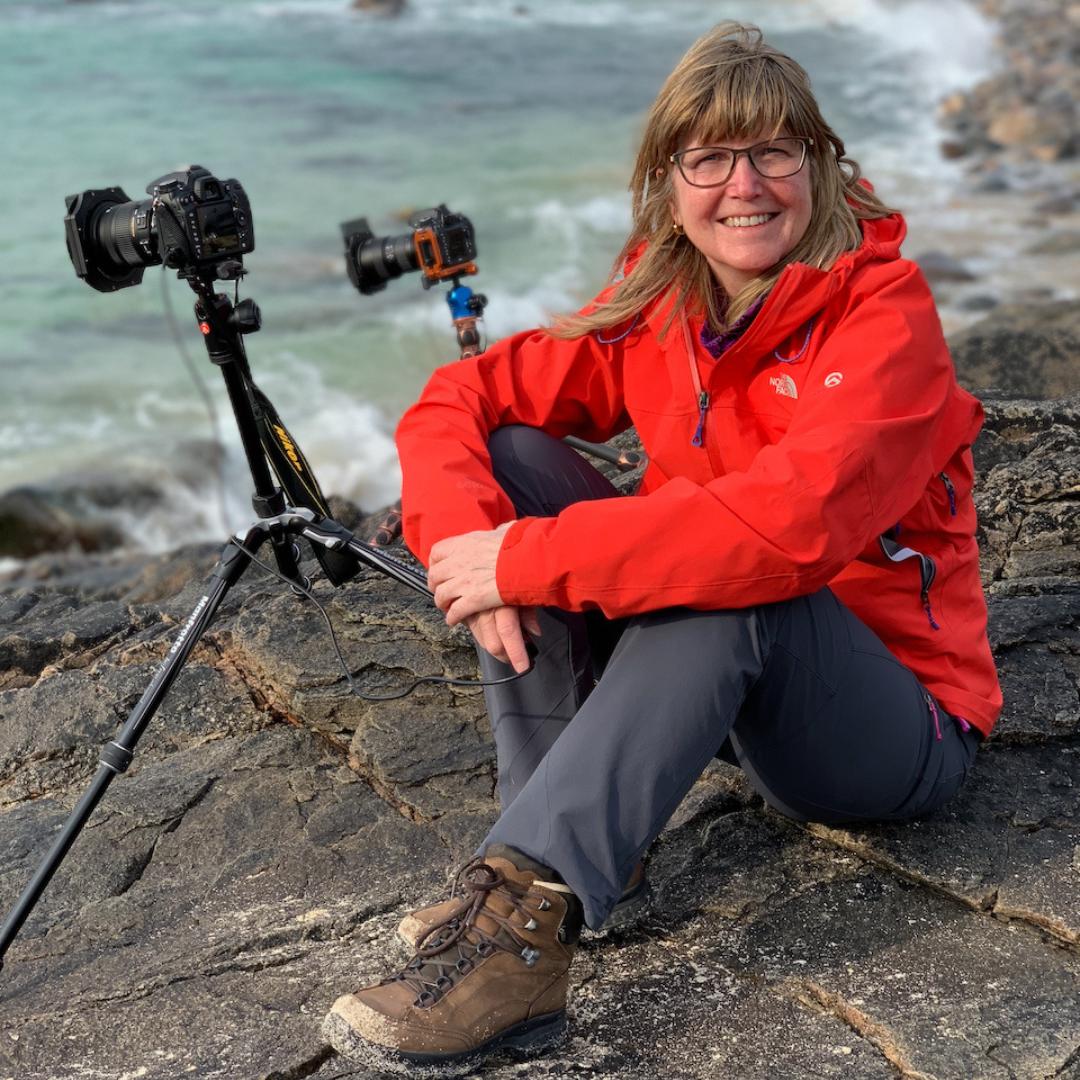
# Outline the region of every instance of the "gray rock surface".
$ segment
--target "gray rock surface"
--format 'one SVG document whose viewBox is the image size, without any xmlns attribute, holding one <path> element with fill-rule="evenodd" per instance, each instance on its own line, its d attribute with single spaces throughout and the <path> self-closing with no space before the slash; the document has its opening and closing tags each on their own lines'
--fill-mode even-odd
<svg viewBox="0 0 1080 1080">
<path fill-rule="evenodd" d="M 496 1063 L 484 1073 L 494 1078 L 583 1076 L 643 1080 L 800 1077 L 1080 1077 L 1080 511 L 1080 396 L 1042 403 L 989 397 L 987 427 L 976 448 L 984 580 L 1007 707 L 966 788 L 945 810 L 921 822 L 847 830 L 795 825 L 765 808 L 736 768 L 716 762 L 694 787 L 650 855 L 656 905 L 642 928 L 585 942 L 573 967 L 572 1040 L 555 1056 L 530 1064 Z M 319 613 L 255 570 L 232 592 L 139 745 L 133 767 L 113 784 L 12 948 L 0 978 L 0 1080 L 170 1080 L 185 1076 L 226 1080 L 342 1080 L 372 1075 L 334 1054 L 318 1034 L 321 1017 L 336 995 L 402 961 L 392 930 L 403 912 L 441 894 L 448 870 L 471 853 L 495 814 L 493 754 L 482 701 L 476 693 L 426 685 L 400 702 L 369 704 L 349 694 Z M 97 753 L 133 705 L 196 601 L 216 552 L 204 546 L 163 557 L 43 556 L 0 589 L 0 910 L 7 912 L 96 768 Z M 371 571 L 339 591 L 317 585 L 360 689 L 380 693 L 427 673 L 477 674 L 471 645 L 420 598 Z"/>
<path fill-rule="evenodd" d="M 971 326 L 952 335 L 949 344 L 960 382 L 967 388 L 980 393 L 993 390 L 1015 398 L 1042 399 L 1060 397 L 1080 391 L 1080 301 L 1065 300 L 1057 302 L 1035 304 L 1013 303 L 1002 304 Z"/>
</svg>

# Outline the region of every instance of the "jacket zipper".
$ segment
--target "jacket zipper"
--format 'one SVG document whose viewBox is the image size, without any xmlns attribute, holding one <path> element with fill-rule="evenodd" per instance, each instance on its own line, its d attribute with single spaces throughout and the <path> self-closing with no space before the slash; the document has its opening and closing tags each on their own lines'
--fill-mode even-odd
<svg viewBox="0 0 1080 1080">
<path fill-rule="evenodd" d="M 691 441 L 691 445 L 698 447 L 702 447 L 704 440 L 704 426 L 709 403 L 709 396 L 706 391 L 701 390 L 698 396 L 698 402 L 699 414 L 697 427 Z"/>
<path fill-rule="evenodd" d="M 924 610 L 927 616 L 930 627 L 934 630 L 939 630 L 940 626 L 935 621 L 932 610 L 929 596 L 930 588 L 936 576 L 936 564 L 927 556 L 921 555 L 922 571 L 922 585 L 921 598 Z"/>
<path fill-rule="evenodd" d="M 879 545 L 887 558 L 892 562 L 897 563 L 905 561 L 910 558 L 917 558 L 919 562 L 921 579 L 920 598 L 930 626 L 934 631 L 941 629 L 934 618 L 930 600 L 930 589 L 936 577 L 936 565 L 931 557 L 913 549 L 899 544 L 892 535 L 882 534 L 879 538 Z"/>
<path fill-rule="evenodd" d="M 685 312 L 680 317 L 686 351 L 697 401 L 698 413 L 697 425 L 691 440 L 691 445 L 699 448 L 704 445 L 704 432 L 706 417 L 709 405 L 709 394 L 702 387 L 696 361 L 696 353 Z"/>
</svg>

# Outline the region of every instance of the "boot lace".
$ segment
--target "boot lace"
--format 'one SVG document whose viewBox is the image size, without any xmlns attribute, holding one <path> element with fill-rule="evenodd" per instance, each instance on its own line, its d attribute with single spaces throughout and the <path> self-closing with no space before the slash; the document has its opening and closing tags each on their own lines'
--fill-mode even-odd
<svg viewBox="0 0 1080 1080">
<path fill-rule="evenodd" d="M 468 862 L 457 875 L 451 898 L 460 892 L 461 900 L 442 921 L 432 926 L 418 942 L 416 954 L 401 971 L 383 980 L 381 984 L 404 982 L 416 993 L 414 1004 L 422 1008 L 430 1008 L 482 959 L 499 950 L 518 956 L 531 968 L 541 952 L 520 936 L 518 931 L 535 929 L 537 925 L 530 911 L 549 909 L 550 902 L 507 878 L 502 872 L 484 862 L 478 856 Z M 512 912 L 504 916 L 491 909 L 487 902 L 494 893 L 511 902 Z M 475 925 L 480 911 L 499 928 L 494 935 Z M 524 925 L 515 926 L 509 921 L 514 912 L 528 916 Z"/>
</svg>

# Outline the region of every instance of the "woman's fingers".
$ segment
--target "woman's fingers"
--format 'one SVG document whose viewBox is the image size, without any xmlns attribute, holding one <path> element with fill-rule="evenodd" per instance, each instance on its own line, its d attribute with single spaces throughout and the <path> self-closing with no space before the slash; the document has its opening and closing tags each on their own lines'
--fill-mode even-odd
<svg viewBox="0 0 1080 1080">
<path fill-rule="evenodd" d="M 448 585 L 444 584 L 434 588 L 433 593 L 434 602 L 437 608 L 445 614 L 448 610 L 450 606 L 457 597 L 457 592 Z"/>
<path fill-rule="evenodd" d="M 467 594 L 453 599 L 445 610 L 446 622 L 450 627 L 466 620 L 469 616 L 481 611 L 491 610 L 500 605 L 500 600 L 497 594 L 493 597 L 488 594 Z"/>
<path fill-rule="evenodd" d="M 530 663 L 522 633 L 518 609 L 507 605 L 494 610 L 495 625 L 510 664 L 518 673 L 528 670 Z"/>
<path fill-rule="evenodd" d="M 509 664 L 518 672 L 527 671 L 530 665 L 525 639 L 522 630 L 521 618 L 524 610 L 509 606 L 502 606 L 473 614 L 464 619 L 478 644 L 497 660 Z"/>
<path fill-rule="evenodd" d="M 497 659 L 505 662 L 506 658 L 502 643 L 496 630 L 493 615 L 489 610 L 472 615 L 466 622 L 475 640 L 484 650 Z"/>
</svg>

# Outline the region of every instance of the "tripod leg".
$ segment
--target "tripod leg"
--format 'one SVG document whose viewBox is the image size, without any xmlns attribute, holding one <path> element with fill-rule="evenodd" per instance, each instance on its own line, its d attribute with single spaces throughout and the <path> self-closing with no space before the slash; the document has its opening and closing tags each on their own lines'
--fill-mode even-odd
<svg viewBox="0 0 1080 1080">
<path fill-rule="evenodd" d="M 88 789 L 70 814 L 59 835 L 0 929 L 0 969 L 7 950 L 114 777 L 127 769 L 133 757 L 134 747 L 193 649 L 205 631 L 225 596 L 250 563 L 250 557 L 231 541 L 226 546 L 212 574 L 208 588 L 185 623 L 165 658 L 117 736 L 103 748 L 99 767 Z M 245 537 L 244 546 L 253 552 L 266 538 L 265 531 L 253 527 Z"/>
</svg>

